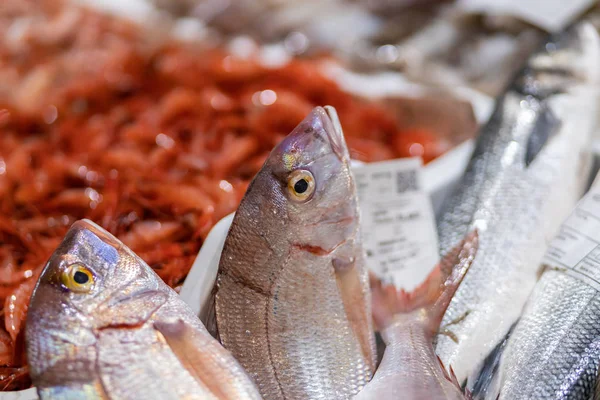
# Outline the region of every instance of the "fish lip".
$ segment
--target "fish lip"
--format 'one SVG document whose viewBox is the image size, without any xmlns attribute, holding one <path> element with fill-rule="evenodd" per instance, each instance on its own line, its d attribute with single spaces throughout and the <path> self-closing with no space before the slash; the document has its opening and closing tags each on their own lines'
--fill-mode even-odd
<svg viewBox="0 0 600 400">
<path fill-rule="evenodd" d="M 341 161 L 349 161 L 349 154 L 342 127 L 335 107 L 327 105 L 322 108 L 324 115 L 322 115 L 323 123 L 323 127 L 327 135 L 333 151 Z"/>
</svg>

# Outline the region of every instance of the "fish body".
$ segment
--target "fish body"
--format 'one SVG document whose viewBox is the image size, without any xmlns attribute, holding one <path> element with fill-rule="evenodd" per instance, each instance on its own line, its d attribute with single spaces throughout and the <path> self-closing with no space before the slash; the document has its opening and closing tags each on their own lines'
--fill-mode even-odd
<svg viewBox="0 0 600 400">
<path fill-rule="evenodd" d="M 478 253 L 470 270 L 446 311 L 437 340 L 436 351 L 445 365 L 451 365 L 461 383 L 468 378 L 468 388 L 476 385 L 478 372 L 485 368 L 484 361 L 501 343 L 520 315 L 527 298 L 538 278 L 539 266 L 547 245 L 584 190 L 591 163 L 587 149 L 594 129 L 597 100 L 595 88 L 598 72 L 598 34 L 589 24 L 579 24 L 549 38 L 530 58 L 511 86 L 499 100 L 490 121 L 482 128 L 471 160 L 461 183 L 447 202 L 438 222 L 441 254 L 447 253 L 468 231 L 476 228 L 480 236 Z"/>
<path fill-rule="evenodd" d="M 561 399 L 590 400 L 594 392 L 600 361 L 600 296 L 598 291 L 577 279 L 560 271 L 548 270 L 543 275 L 532 293 L 530 301 L 509 339 L 501 361 L 500 399 Z"/>
<path fill-rule="evenodd" d="M 375 279 L 373 285 L 373 314 L 386 345 L 383 357 L 371 382 L 356 396 L 355 400 L 393 400 L 397 399 L 412 400 L 453 400 L 466 399 L 458 383 L 439 361 L 433 349 L 433 338 L 446 307 L 469 267 L 477 251 L 477 234 L 472 234 L 443 260 L 432 272 L 424 283 L 412 293 L 399 292 L 393 287 L 385 287 Z"/>
<path fill-rule="evenodd" d="M 234 359 L 207 331 L 176 293 L 160 280 L 150 267 L 113 236 L 90 221 L 83 220 L 75 223 L 44 269 L 31 298 L 26 326 L 27 352 L 31 376 L 41 399 L 260 399 L 259 395 L 253 383 Z"/>
<path fill-rule="evenodd" d="M 596 184 L 564 223 L 559 234 L 552 242 L 549 251 L 550 259 L 544 258 L 545 269 L 529 299 L 523 314 L 508 340 L 502 359 L 497 388 L 500 392 L 500 399 L 574 399 L 589 400 L 594 396 L 600 364 L 600 286 L 586 282 L 586 277 L 594 277 L 594 272 L 598 270 L 597 257 L 600 223 L 597 218 L 600 213 L 600 185 Z M 583 272 L 583 277 L 577 273 L 573 274 L 560 263 L 558 259 Z M 493 392 L 494 399 L 498 392 Z"/>
<path fill-rule="evenodd" d="M 371 316 L 368 277 L 360 238 L 356 191 L 350 169 L 348 152 L 334 108 L 317 107 L 273 151 L 251 184 L 235 215 L 223 249 L 217 281 L 215 308 L 219 338 L 254 379 L 263 397 L 267 399 L 346 399 L 357 393 L 371 378 L 375 368 L 375 345 Z"/>
</svg>

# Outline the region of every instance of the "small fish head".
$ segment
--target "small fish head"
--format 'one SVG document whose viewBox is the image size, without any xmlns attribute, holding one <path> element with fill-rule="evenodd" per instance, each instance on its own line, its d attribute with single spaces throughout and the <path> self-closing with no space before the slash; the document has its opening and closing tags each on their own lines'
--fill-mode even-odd
<svg viewBox="0 0 600 400">
<path fill-rule="evenodd" d="M 516 79 L 513 87 L 517 94 L 522 97 L 518 106 L 525 113 L 535 119 L 528 137 L 514 138 L 523 143 L 525 149 L 524 160 L 525 166 L 529 166 L 558 132 L 562 122 L 556 114 L 552 104 L 554 98 L 558 96 L 565 96 L 577 92 L 586 91 L 594 94 L 599 80 L 597 61 L 599 57 L 600 43 L 594 27 L 586 23 L 578 23 L 560 32 L 551 35 L 530 58 L 525 66 Z"/>
<path fill-rule="evenodd" d="M 515 83 L 517 91 L 527 96 L 531 96 L 538 101 L 543 101 L 554 95 L 564 93 L 575 87 L 584 87 L 588 85 L 597 83 L 598 77 L 595 66 L 600 44 L 594 27 L 588 24 L 575 24 L 560 32 L 552 34 L 548 37 L 528 61 L 526 66 Z"/>
<path fill-rule="evenodd" d="M 144 323 L 160 305 L 166 301 L 166 295 L 157 276 L 136 256 L 117 239 L 89 220 L 75 222 L 44 268 L 31 297 L 26 325 L 27 349 L 33 380 L 54 364 L 59 366 L 68 359 L 78 361 L 82 365 L 93 364 L 91 352 L 84 349 L 94 346 L 99 330 L 119 326 L 134 327 Z"/>
<path fill-rule="evenodd" d="M 350 161 L 348 151 L 335 109 L 317 107 L 275 148 L 262 169 L 269 172 L 257 179 L 269 179 L 272 193 L 285 219 L 288 242 L 309 248 L 327 252 L 332 250 L 354 232 L 358 224 L 355 188 L 349 165 Z"/>
</svg>

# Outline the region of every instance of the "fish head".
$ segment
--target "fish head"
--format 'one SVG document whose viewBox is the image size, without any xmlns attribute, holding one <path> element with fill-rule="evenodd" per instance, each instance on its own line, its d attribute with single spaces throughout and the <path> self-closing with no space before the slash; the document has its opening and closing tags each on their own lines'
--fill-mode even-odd
<svg viewBox="0 0 600 400">
<path fill-rule="evenodd" d="M 349 237 L 356 229 L 358 224 L 355 185 L 351 174 L 349 154 L 337 115 L 333 107 L 316 107 L 272 152 L 256 179 L 261 182 L 261 187 L 269 187 L 271 199 L 267 202 L 275 206 L 274 212 L 281 215 L 285 228 L 281 232 L 289 243 L 322 252 L 330 252 Z"/>
<path fill-rule="evenodd" d="M 528 60 L 526 65 L 515 81 L 516 90 L 539 101 L 546 100 L 555 95 L 582 88 L 586 89 L 591 85 L 597 84 L 599 79 L 597 71 L 597 58 L 600 51 L 598 37 L 594 27 L 587 23 L 582 24 L 574 24 L 563 31 L 551 34 L 533 54 Z"/>
<path fill-rule="evenodd" d="M 75 358 L 89 361 L 90 354 L 83 349 L 93 346 L 100 330 L 110 328 L 134 328 L 144 324 L 167 299 L 167 293 L 159 279 L 147 265 L 110 233 L 90 221 L 83 220 L 74 223 L 44 268 L 34 290 L 30 301 L 26 325 L 27 350 L 33 379 L 51 364 L 65 358 Z"/>
<path fill-rule="evenodd" d="M 579 23 L 571 26 L 563 31 L 551 34 L 532 55 L 514 82 L 514 89 L 522 98 L 519 102 L 519 107 L 534 121 L 527 137 L 516 138 L 517 141 L 523 141 L 525 150 L 524 164 L 528 167 L 558 132 L 563 122 L 560 117 L 560 112 L 556 114 L 556 108 L 561 109 L 561 105 L 552 105 L 561 97 L 583 92 L 589 92 L 596 96 L 596 89 L 600 79 L 597 62 L 600 51 L 600 42 L 595 28 L 587 23 Z"/>
</svg>

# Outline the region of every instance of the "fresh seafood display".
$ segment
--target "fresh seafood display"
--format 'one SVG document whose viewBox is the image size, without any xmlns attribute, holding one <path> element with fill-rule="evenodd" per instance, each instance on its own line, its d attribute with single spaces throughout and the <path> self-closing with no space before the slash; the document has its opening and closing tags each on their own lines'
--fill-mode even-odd
<svg viewBox="0 0 600 400">
<path fill-rule="evenodd" d="M 0 0 L 0 400 L 70 399 L 359 400 L 588 400 L 600 397 L 600 176 L 600 124 L 600 5 L 584 0 L 558 7 L 529 0 L 511 2 L 427 0 Z"/>
<path fill-rule="evenodd" d="M 349 165 L 350 158 L 335 110 L 317 107 L 276 147 L 250 185 L 235 215 L 222 254 L 215 299 L 216 321 L 220 340 L 255 380 L 264 399 L 313 399 L 350 398 L 369 382 L 375 369 L 375 346 L 367 271 L 360 239 L 359 218 L 356 192 Z"/>
<path fill-rule="evenodd" d="M 600 206 L 598 194 L 600 187 L 596 184 L 581 201 L 575 210 L 563 224 L 559 235 L 552 241 L 547 256 L 543 259 L 546 268 L 531 294 L 522 316 L 508 339 L 496 381 L 489 391 L 488 398 L 515 399 L 527 398 L 546 399 L 569 399 L 574 398 L 591 399 L 594 393 L 600 362 L 600 299 L 597 280 L 598 266 L 597 261 Z"/>
<path fill-rule="evenodd" d="M 471 268 L 447 309 L 437 341 L 436 351 L 445 365 L 452 366 L 461 385 L 468 379 L 467 387 L 477 391 L 484 384 L 503 341 L 519 317 L 526 300 L 538 277 L 539 266 L 548 244 L 585 189 L 590 166 L 588 149 L 594 132 L 598 110 L 598 87 L 600 68 L 600 42 L 597 31 L 585 22 L 552 36 L 531 57 L 508 91 L 499 100 L 490 121 L 481 130 L 473 156 L 461 184 L 447 203 L 438 225 L 441 253 L 447 253 L 474 227 L 479 231 L 479 248 Z"/>
<path fill-rule="evenodd" d="M 254 385 L 235 359 L 209 333 L 178 295 L 163 282 L 150 267 L 116 238 L 92 222 L 84 220 L 75 223 L 66 234 L 65 238 L 46 265 L 33 292 L 27 322 L 27 354 L 32 378 L 41 399 L 237 399 L 261 399 Z"/>
<path fill-rule="evenodd" d="M 434 352 L 432 341 L 446 308 L 472 262 L 477 250 L 477 231 L 468 235 L 467 239 L 448 254 L 418 289 L 408 294 L 391 286 L 384 286 L 376 280 L 372 283 L 373 293 L 373 313 L 375 321 L 379 327 L 386 345 L 385 352 L 374 377 L 358 395 L 355 400 L 407 399 L 428 399 L 432 400 L 453 399 L 464 399 L 460 385 L 454 376 L 452 370 L 447 371 Z"/>
<path fill-rule="evenodd" d="M 0 11 L 0 301 L 3 306 L 0 331 L 0 364 L 16 370 L 25 365 L 21 350 L 21 323 L 25 318 L 28 299 L 36 279 L 47 260 L 73 222 L 88 217 L 119 238 L 150 265 L 169 286 L 180 286 L 208 232 L 221 218 L 235 210 L 254 174 L 258 171 L 272 148 L 317 105 L 328 104 L 335 106 L 346 131 L 351 157 L 366 162 L 421 154 L 430 161 L 450 148 L 435 137 L 436 129 L 447 129 L 447 122 L 419 128 L 413 106 L 399 112 L 401 101 L 390 107 L 356 98 L 339 87 L 319 71 L 318 61 L 295 60 L 274 69 L 251 59 L 239 59 L 219 49 L 206 49 L 204 45 L 159 41 L 154 26 L 151 34 L 129 22 L 80 8 L 62 7 L 58 1 L 1 0 Z M 468 119 L 470 104 L 461 108 L 462 121 Z M 471 119 L 468 130 L 474 132 L 477 124 Z M 0 380 L 11 375 L 0 369 Z M 1 381 L 0 387 L 11 388 L 13 384 Z M 416 112 L 428 117 L 425 106 Z"/>
</svg>

